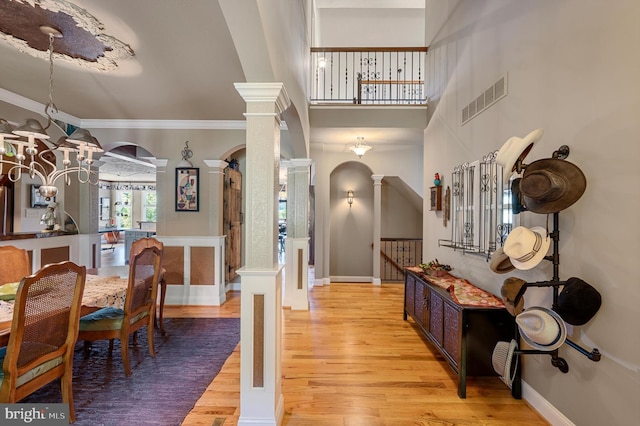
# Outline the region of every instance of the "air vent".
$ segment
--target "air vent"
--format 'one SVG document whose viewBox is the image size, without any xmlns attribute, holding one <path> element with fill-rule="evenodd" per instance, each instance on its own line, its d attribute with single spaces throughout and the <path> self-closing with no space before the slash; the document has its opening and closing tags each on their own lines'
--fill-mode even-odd
<svg viewBox="0 0 640 426">
<path fill-rule="evenodd" d="M 476 109 L 477 111 L 481 111 L 485 106 L 485 101 L 484 94 L 483 92 L 476 100 Z"/>
<path fill-rule="evenodd" d="M 462 109 L 462 118 L 461 125 L 465 124 L 476 116 L 507 95 L 507 75 L 505 75 L 483 92 L 476 98 Z"/>
</svg>

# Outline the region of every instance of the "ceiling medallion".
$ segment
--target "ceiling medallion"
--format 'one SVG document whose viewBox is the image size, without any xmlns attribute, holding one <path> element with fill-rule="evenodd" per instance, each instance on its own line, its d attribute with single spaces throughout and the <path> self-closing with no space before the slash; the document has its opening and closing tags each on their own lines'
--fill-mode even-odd
<svg viewBox="0 0 640 426">
<path fill-rule="evenodd" d="M 0 39 L 20 51 L 42 59 L 48 59 L 48 36 L 42 33 L 39 28 L 44 25 L 54 28 L 63 34 L 63 38 L 56 42 L 54 53 L 58 59 L 77 64 L 88 68 L 106 71 L 117 69 L 118 61 L 128 59 L 135 55 L 130 46 L 104 32 L 104 25 L 88 12 L 72 3 L 62 0 L 16 0 L 0 2 Z"/>
</svg>

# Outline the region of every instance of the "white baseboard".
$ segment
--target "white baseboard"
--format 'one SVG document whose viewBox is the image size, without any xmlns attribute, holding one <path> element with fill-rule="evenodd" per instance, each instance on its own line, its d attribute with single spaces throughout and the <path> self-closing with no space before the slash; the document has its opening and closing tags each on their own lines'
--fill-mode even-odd
<svg viewBox="0 0 640 426">
<path fill-rule="evenodd" d="M 530 386 L 526 382 L 522 381 L 522 398 L 534 409 L 553 426 L 574 426 L 576 425 L 572 422 L 555 407 Z"/>
</svg>

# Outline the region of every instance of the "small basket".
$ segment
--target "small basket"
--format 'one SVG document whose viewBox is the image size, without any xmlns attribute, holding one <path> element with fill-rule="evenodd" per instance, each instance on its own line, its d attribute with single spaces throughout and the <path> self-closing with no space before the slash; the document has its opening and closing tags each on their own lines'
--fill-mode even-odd
<svg viewBox="0 0 640 426">
<path fill-rule="evenodd" d="M 446 269 L 436 268 L 428 268 L 424 270 L 427 275 L 437 277 L 441 277 L 447 275 L 450 271 L 444 270 Z"/>
</svg>

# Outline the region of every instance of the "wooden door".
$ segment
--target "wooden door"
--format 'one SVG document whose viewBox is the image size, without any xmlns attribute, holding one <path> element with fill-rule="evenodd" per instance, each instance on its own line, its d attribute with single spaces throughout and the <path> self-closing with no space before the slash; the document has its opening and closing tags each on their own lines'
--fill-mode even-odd
<svg viewBox="0 0 640 426">
<path fill-rule="evenodd" d="M 228 167 L 225 171 L 223 220 L 224 226 L 224 232 L 226 236 L 225 244 L 226 254 L 225 265 L 226 281 L 229 282 L 238 275 L 236 271 L 241 265 L 241 247 L 242 237 L 241 233 L 242 215 L 242 175 L 240 171 Z"/>
</svg>

